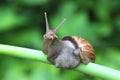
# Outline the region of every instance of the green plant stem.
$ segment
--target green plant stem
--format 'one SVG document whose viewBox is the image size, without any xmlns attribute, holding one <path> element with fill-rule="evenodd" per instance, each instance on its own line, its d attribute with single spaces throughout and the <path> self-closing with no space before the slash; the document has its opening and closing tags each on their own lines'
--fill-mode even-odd
<svg viewBox="0 0 120 80">
<path fill-rule="evenodd" d="M 0 54 L 3 54 L 17 57 L 28 59 L 37 60 L 43 62 L 48 63 L 47 58 L 46 60 L 46 56 L 45 53 L 44 55 L 42 51 L 31 49 L 20 47 L 12 46 L 8 45 L 0 44 Z"/>
<path fill-rule="evenodd" d="M 48 63 L 47 58 L 46 60 L 46 55 L 44 55 L 42 51 L 31 49 L 19 47 L 13 46 L 8 45 L 0 44 L 0 54 L 8 55 L 27 59 L 37 60 L 41 62 Z M 114 80 L 120 80 L 120 71 L 116 70 L 103 66 L 93 63 L 90 63 L 86 65 L 82 64 L 81 64 L 74 70 L 81 72 L 86 73 L 91 75 L 100 77 L 105 79 Z"/>
</svg>

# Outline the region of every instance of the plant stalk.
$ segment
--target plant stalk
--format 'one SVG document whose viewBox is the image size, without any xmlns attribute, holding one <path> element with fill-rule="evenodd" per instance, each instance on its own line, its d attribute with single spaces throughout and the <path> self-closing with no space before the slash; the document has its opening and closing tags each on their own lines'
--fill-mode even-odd
<svg viewBox="0 0 120 80">
<path fill-rule="evenodd" d="M 0 53 L 1 55 L 5 55 L 17 57 L 22 58 L 35 60 L 45 63 L 49 63 L 46 58 L 46 54 L 45 56 L 44 53 L 42 51 L 38 50 L 31 49 L 27 48 L 19 47 L 8 45 L 0 44 Z M 74 70 L 85 73 L 91 75 L 106 79 L 113 80 L 120 80 L 120 71 L 107 67 L 97 64 L 93 63 L 88 63 L 90 64 L 85 65 L 81 63 L 78 67 L 74 69 Z"/>
</svg>

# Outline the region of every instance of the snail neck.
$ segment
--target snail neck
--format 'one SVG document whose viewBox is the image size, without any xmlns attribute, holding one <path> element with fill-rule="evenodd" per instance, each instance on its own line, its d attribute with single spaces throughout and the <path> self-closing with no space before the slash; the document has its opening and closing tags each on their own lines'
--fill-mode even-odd
<svg viewBox="0 0 120 80">
<path fill-rule="evenodd" d="M 56 38 L 52 39 L 44 39 L 42 49 L 45 54 L 48 54 L 48 48 L 51 43 L 56 42 L 56 39 L 58 42 L 58 39 Z"/>
</svg>

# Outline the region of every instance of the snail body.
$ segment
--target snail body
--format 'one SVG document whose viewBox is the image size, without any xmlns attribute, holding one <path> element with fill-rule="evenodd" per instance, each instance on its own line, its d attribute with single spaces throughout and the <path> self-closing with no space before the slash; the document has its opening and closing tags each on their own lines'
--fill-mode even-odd
<svg viewBox="0 0 120 80">
<path fill-rule="evenodd" d="M 90 62 L 94 62 L 95 60 L 95 55 L 94 50 L 92 46 L 89 42 L 82 38 L 74 36 L 70 37 L 72 36 L 67 36 L 63 37 L 60 41 L 57 37 L 56 33 L 57 31 L 64 22 L 66 20 L 64 20 L 53 30 L 52 31 L 49 27 L 46 13 L 45 12 L 46 28 L 46 32 L 44 36 L 44 40 L 42 49 L 45 54 L 47 54 L 47 57 L 48 61 L 55 65 L 57 67 L 61 68 L 65 68 L 69 69 L 77 67 L 81 62 L 85 64 L 88 64 Z"/>
</svg>

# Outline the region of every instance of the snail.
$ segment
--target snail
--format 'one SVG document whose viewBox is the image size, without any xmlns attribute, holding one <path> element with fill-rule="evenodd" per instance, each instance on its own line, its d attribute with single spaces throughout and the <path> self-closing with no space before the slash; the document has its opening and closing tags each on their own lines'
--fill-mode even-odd
<svg viewBox="0 0 120 80">
<path fill-rule="evenodd" d="M 95 53 L 93 48 L 91 44 L 86 40 L 80 37 L 74 36 L 66 36 L 64 37 L 60 40 L 59 40 L 57 35 L 56 34 L 58 30 L 65 21 L 67 19 L 65 19 L 54 29 L 53 30 L 49 28 L 48 20 L 47 18 L 47 14 L 45 13 L 46 29 L 46 33 L 44 35 L 44 39 L 42 49 L 45 54 L 47 54 L 47 57 L 48 61 L 54 65 L 59 68 L 71 69 L 77 67 L 80 63 L 87 64 L 90 62 L 94 62 L 95 60 Z"/>
</svg>

